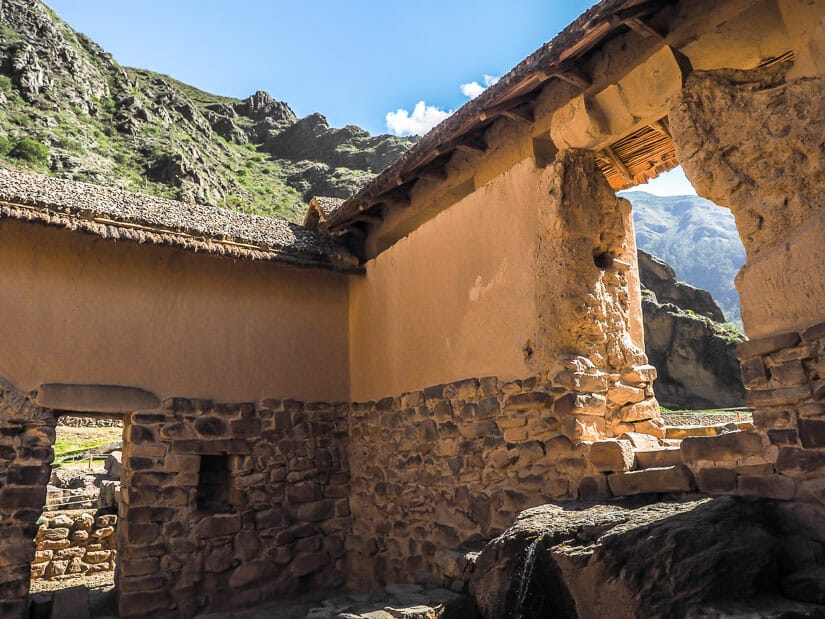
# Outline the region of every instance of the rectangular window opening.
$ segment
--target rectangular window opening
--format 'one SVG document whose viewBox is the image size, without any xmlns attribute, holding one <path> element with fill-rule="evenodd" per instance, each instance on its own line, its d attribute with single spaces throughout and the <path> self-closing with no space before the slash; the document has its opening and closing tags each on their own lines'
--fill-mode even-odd
<svg viewBox="0 0 825 619">
<path fill-rule="evenodd" d="M 228 454 L 220 455 L 202 455 L 200 465 L 197 493 L 197 505 L 198 511 L 212 513 L 216 513 L 232 511 L 232 507 L 229 501 L 231 478 Z"/>
</svg>

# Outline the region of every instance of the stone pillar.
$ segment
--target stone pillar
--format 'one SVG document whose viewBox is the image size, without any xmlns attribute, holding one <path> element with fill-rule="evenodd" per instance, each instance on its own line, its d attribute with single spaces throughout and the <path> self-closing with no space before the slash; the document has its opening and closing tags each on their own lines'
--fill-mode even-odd
<svg viewBox="0 0 825 619">
<path fill-rule="evenodd" d="M 699 194 L 732 210 L 747 253 L 747 262 L 736 278 L 745 330 L 751 341 L 740 344 L 738 352 L 749 404 L 755 408 L 754 422 L 763 435 L 765 464 L 756 479 L 739 479 L 738 488 L 743 493 L 787 499 L 795 496 L 825 500 L 821 476 L 817 474 L 825 444 L 825 354 L 822 347 L 825 340 L 825 280 L 820 276 L 825 234 L 825 160 L 821 141 L 825 130 L 825 79 L 819 76 L 791 81 L 792 67 L 788 64 L 750 71 L 724 70 L 694 73 L 687 79 L 683 92 L 674 100 L 669 121 L 679 159 Z M 807 479 L 797 484 L 790 478 Z"/>
<path fill-rule="evenodd" d="M 36 521 L 43 509 L 53 454 L 56 418 L 52 411 L 34 405 L 28 397 L 16 391 L 7 383 L 0 381 L 0 617 L 19 618 L 26 616 L 31 566 L 35 551 Z"/>
<path fill-rule="evenodd" d="M 635 249 L 629 203 L 615 195 L 596 164 L 592 151 L 570 149 L 561 151 L 555 162 L 546 169 L 541 181 L 539 211 L 539 243 L 537 258 L 539 328 L 536 339 L 535 369 L 556 388 L 570 391 L 555 402 L 555 414 L 561 421 L 563 431 L 573 440 L 595 440 L 632 431 L 663 435 L 658 405 L 651 389 L 656 370 L 648 365 L 643 349 L 634 342 L 642 337 L 638 323 L 641 312 Z"/>
</svg>

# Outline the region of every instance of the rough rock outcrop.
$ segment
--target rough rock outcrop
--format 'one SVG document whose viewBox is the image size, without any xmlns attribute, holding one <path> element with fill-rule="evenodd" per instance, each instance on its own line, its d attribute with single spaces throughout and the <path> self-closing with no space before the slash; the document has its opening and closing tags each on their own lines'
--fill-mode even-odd
<svg viewBox="0 0 825 619">
<path fill-rule="evenodd" d="M 744 339 L 733 327 L 723 324 L 724 316 L 708 292 L 677 281 L 674 270 L 665 262 L 639 249 L 638 256 L 640 273 L 643 289 L 642 302 L 646 352 L 650 361 L 658 370 L 655 392 L 660 403 L 667 407 L 693 409 L 743 406 L 744 396 L 735 346 Z"/>
<path fill-rule="evenodd" d="M 389 135 L 372 136 L 358 127 L 331 128 L 319 113 L 299 120 L 287 104 L 260 90 L 244 100 L 210 94 L 151 71 L 122 67 L 87 36 L 77 33 L 40 0 L 4 0 L 0 5 L 0 105 L 4 112 L 0 121 L 0 158 L 60 176 L 204 204 L 229 207 L 259 214 L 274 214 L 299 222 L 305 202 L 312 194 L 346 197 L 406 151 L 413 140 Z M 25 137 L 40 143 L 44 155 L 33 160 L 16 154 L 13 146 Z"/>
<path fill-rule="evenodd" d="M 476 560 L 469 587 L 483 618 L 507 617 L 611 618 L 745 617 L 825 617 L 823 591 L 823 508 L 807 505 L 726 497 L 704 501 L 649 504 L 635 507 L 625 504 L 578 506 L 545 505 L 523 512 L 510 529 L 487 545 Z"/>
</svg>

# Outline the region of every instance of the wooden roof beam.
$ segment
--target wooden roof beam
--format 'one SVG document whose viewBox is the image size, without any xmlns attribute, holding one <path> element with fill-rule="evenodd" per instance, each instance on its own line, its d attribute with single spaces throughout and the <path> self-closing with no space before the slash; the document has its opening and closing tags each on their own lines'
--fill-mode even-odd
<svg viewBox="0 0 825 619">
<path fill-rule="evenodd" d="M 638 34 L 646 38 L 664 41 L 666 37 L 658 31 L 646 23 L 639 17 L 631 17 L 624 20 L 623 23 L 629 28 Z"/>
<path fill-rule="evenodd" d="M 521 121 L 531 123 L 534 121 L 534 114 L 532 110 L 522 106 L 521 107 L 513 108 L 508 110 L 502 111 L 502 115 L 513 120 Z"/>
<path fill-rule="evenodd" d="M 442 181 L 447 179 L 447 171 L 442 167 L 429 167 L 418 170 L 415 174 L 418 178 L 434 181 Z"/>
<path fill-rule="evenodd" d="M 485 153 L 488 149 L 488 145 L 481 135 L 473 134 L 469 134 L 455 144 L 456 149 L 464 152 L 475 153 Z"/>
<path fill-rule="evenodd" d="M 585 90 L 591 86 L 591 81 L 580 72 L 571 68 L 565 68 L 553 74 L 553 76 L 572 85 L 581 90 Z"/>
<path fill-rule="evenodd" d="M 604 155 L 619 174 L 625 177 L 627 181 L 633 182 L 633 176 L 627 167 L 618 155 L 614 152 L 610 146 L 606 146 L 603 150 Z"/>
</svg>

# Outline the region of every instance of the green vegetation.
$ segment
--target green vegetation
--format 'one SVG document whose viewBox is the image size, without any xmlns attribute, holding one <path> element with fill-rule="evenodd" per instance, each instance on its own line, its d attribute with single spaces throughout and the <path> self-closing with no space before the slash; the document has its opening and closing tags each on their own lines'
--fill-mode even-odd
<svg viewBox="0 0 825 619">
<path fill-rule="evenodd" d="M 9 150 L 8 155 L 23 162 L 29 163 L 35 166 L 45 166 L 49 160 L 49 148 L 44 144 L 30 138 L 22 138 Z"/>
<path fill-rule="evenodd" d="M 57 467 L 70 465 L 76 461 L 77 456 L 92 452 L 122 439 L 122 427 L 114 427 L 68 428 L 60 425 L 57 430 L 57 436 L 54 447 L 55 458 L 53 466 Z"/>
</svg>

